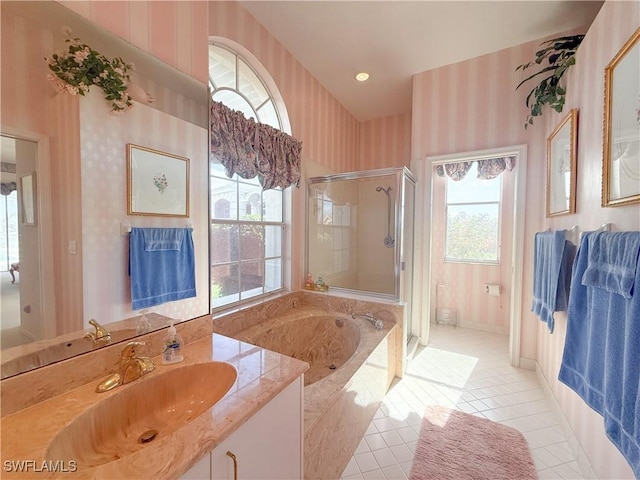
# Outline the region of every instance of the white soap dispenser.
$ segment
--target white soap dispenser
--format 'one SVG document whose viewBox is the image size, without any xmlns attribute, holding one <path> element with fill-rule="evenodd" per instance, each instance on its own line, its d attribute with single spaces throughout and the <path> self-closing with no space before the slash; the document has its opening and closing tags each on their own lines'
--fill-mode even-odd
<svg viewBox="0 0 640 480">
<path fill-rule="evenodd" d="M 147 310 L 141 310 L 140 313 L 141 317 L 140 315 L 136 329 L 136 333 L 139 334 L 144 334 L 149 332 L 150 330 L 150 323 L 147 317 L 146 316 Z"/>
<path fill-rule="evenodd" d="M 171 320 L 170 326 L 167 331 L 167 335 L 164 340 L 163 344 L 162 359 L 162 364 L 171 364 L 181 362 L 185 358 L 181 354 L 181 349 L 183 342 L 182 337 L 178 334 L 176 329 L 173 324 L 173 320 Z"/>
</svg>

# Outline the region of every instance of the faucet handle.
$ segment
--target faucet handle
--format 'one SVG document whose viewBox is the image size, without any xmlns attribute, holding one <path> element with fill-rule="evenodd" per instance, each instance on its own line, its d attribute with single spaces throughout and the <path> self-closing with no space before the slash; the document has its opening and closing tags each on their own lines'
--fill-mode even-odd
<svg viewBox="0 0 640 480">
<path fill-rule="evenodd" d="M 126 344 L 123 348 L 120 355 L 122 360 L 133 359 L 138 357 L 138 348 L 144 346 L 146 342 L 133 341 Z"/>
</svg>

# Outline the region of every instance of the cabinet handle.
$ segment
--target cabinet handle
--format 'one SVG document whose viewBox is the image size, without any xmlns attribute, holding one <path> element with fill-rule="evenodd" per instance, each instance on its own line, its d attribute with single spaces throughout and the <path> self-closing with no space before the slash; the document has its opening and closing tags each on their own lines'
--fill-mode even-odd
<svg viewBox="0 0 640 480">
<path fill-rule="evenodd" d="M 232 451 L 227 451 L 226 454 L 228 456 L 233 460 L 234 470 L 234 480 L 238 480 L 238 463 L 236 455 L 231 452 Z"/>
</svg>

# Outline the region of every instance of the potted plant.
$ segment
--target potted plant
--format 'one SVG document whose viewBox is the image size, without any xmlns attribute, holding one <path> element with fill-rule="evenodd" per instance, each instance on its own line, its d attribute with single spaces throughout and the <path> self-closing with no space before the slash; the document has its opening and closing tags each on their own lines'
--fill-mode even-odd
<svg viewBox="0 0 640 480">
<path fill-rule="evenodd" d="M 562 112 L 564 104 L 566 92 L 560 82 L 567 69 L 575 64 L 575 54 L 585 35 L 581 35 L 564 36 L 546 41 L 541 44 L 544 48 L 536 52 L 535 60 L 519 66 L 515 70 L 525 70 L 534 65 L 548 64 L 547 66 L 526 78 L 519 83 L 516 90 L 526 82 L 539 76 L 543 76 L 542 80 L 533 88 L 527 96 L 525 102 L 530 111 L 525 124 L 525 129 L 533 123 L 533 118 L 542 114 L 542 109 L 545 103 L 558 112 Z"/>
</svg>

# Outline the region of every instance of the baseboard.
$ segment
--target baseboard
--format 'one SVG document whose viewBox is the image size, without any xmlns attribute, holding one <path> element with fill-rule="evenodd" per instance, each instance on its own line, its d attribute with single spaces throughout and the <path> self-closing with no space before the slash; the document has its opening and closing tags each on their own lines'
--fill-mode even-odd
<svg viewBox="0 0 640 480">
<path fill-rule="evenodd" d="M 505 335 L 509 335 L 509 326 L 491 325 L 479 322 L 469 321 L 461 321 L 457 323 L 459 327 L 477 330 Z"/>
<path fill-rule="evenodd" d="M 544 393 L 551 404 L 554 411 L 560 420 L 560 425 L 572 451 L 577 459 L 577 463 L 583 478 L 593 479 L 597 478 L 587 456 L 575 434 L 569 424 L 564 413 L 550 387 L 537 361 L 534 361 L 535 365 L 535 372 Z"/>
<path fill-rule="evenodd" d="M 526 369 L 524 370 L 536 371 L 537 365 L 538 365 L 536 360 L 530 359 L 531 358 L 520 357 L 519 364 L 519 368 Z"/>
</svg>

